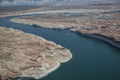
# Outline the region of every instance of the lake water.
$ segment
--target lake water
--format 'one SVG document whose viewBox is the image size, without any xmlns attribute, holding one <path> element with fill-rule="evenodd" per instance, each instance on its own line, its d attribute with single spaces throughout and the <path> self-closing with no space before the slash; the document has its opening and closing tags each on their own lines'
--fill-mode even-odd
<svg viewBox="0 0 120 80">
<path fill-rule="evenodd" d="M 0 21 L 0 26 L 5 26 L 21 30 L 25 32 L 35 34 L 39 36 L 41 36 L 46 39 L 49 40 L 56 42 L 56 43 L 61 45 L 71 50 L 72 54 L 73 54 L 73 58 L 68 62 L 67 63 L 63 63 L 57 70 L 45 77 L 38 80 L 120 80 L 120 49 L 117 49 L 111 46 L 103 41 L 86 37 L 82 36 L 68 30 L 55 30 L 44 28 L 32 26 L 27 25 L 23 24 L 19 24 L 10 22 L 8 20 L 13 17 L 10 17 L 6 18 L 1 18 Z"/>
</svg>

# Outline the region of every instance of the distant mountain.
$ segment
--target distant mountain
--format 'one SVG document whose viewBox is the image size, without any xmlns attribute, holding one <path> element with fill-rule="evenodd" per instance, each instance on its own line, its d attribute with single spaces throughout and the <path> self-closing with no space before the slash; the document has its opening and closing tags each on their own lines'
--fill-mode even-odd
<svg viewBox="0 0 120 80">
<path fill-rule="evenodd" d="M 43 4 L 48 3 L 46 4 L 57 3 L 68 3 L 72 2 L 70 3 L 75 2 L 73 3 L 77 2 L 76 3 L 82 2 L 89 3 L 95 2 L 93 3 L 97 2 L 95 3 L 120 3 L 120 0 L 0 0 L 0 4 L 4 4 L 2 5 L 7 4 L 12 4 L 10 5 L 17 4 L 21 4 L 25 5 L 32 4 L 37 4 L 35 5 L 39 4 Z"/>
</svg>

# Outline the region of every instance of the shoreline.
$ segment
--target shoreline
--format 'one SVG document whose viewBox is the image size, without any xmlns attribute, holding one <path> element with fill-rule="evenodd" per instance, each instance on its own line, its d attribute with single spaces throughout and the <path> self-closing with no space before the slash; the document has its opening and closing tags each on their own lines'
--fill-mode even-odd
<svg viewBox="0 0 120 80">
<path fill-rule="evenodd" d="M 71 30 L 73 29 L 70 27 L 65 28 L 61 28 L 57 27 L 59 28 L 48 27 L 40 26 L 35 24 L 23 23 L 16 21 L 14 21 L 14 19 L 9 20 L 14 23 L 17 23 L 30 25 L 34 27 L 40 27 L 49 29 L 58 30 L 69 30 L 78 34 L 84 36 L 97 39 L 101 40 L 107 43 L 112 46 L 117 48 L 120 49 L 120 41 L 115 41 L 114 38 L 110 38 L 103 35 L 96 33 L 98 34 L 91 34 L 83 33 L 79 31 L 75 30 Z"/>
<path fill-rule="evenodd" d="M 74 31 L 70 29 L 72 28 L 63 28 L 65 29 L 59 28 L 55 28 L 43 27 L 38 25 L 37 25 L 34 24 L 30 26 L 37 27 L 45 28 L 55 30 L 70 30 L 71 32 L 75 32 L 76 34 L 80 34 L 79 35 L 88 37 L 98 39 L 110 44 L 111 45 L 114 47 L 119 48 L 120 50 L 120 42 L 115 42 L 115 40 L 111 38 L 98 34 L 89 34 L 83 33 L 79 31 Z M 45 73 L 38 77 L 35 77 L 35 79 L 39 79 L 44 77 L 53 72 L 57 69 L 59 68 L 61 63 L 64 63 L 64 60 L 63 62 L 59 62 L 57 65 L 50 69 Z M 69 60 L 65 61 L 65 62 L 69 61 L 72 57 L 71 55 L 71 58 Z M 21 23 L 19 24 L 23 24 L 25 23 Z M 29 25 L 29 24 L 28 23 L 28 25 Z"/>
<path fill-rule="evenodd" d="M 43 27 L 38 25 L 32 24 L 34 25 L 30 25 L 34 27 L 39 27 L 48 29 L 57 30 L 71 30 L 69 31 L 73 32 L 79 35 L 91 38 L 97 39 L 103 41 L 116 48 L 120 49 L 120 41 L 116 41 L 112 38 L 110 38 L 100 34 L 91 34 L 83 33 L 79 31 L 75 31 L 70 29 L 72 28 L 57 28 Z M 29 25 L 29 24 L 28 23 L 28 25 Z"/>
<path fill-rule="evenodd" d="M 90 34 L 82 33 L 78 31 L 75 31 L 76 34 L 80 35 L 91 38 L 97 39 L 105 42 L 106 43 L 107 43 L 112 46 L 116 48 L 120 49 L 120 42 L 115 41 L 113 38 L 110 38 L 103 35 L 97 34 Z"/>
<path fill-rule="evenodd" d="M 45 77 L 51 73 L 55 71 L 59 68 L 60 68 L 61 64 L 64 63 L 65 63 L 71 60 L 72 58 L 72 53 L 69 59 L 64 59 L 66 60 L 59 61 L 59 63 L 58 63 L 52 68 L 48 70 L 46 71 L 48 72 L 46 72 L 40 76 L 34 78 L 36 79 L 40 79 Z"/>
<path fill-rule="evenodd" d="M 3 27 L 0 27 L 1 37 L 1 42 L 2 44 L 2 40 L 4 44 L 4 39 L 7 40 L 6 42 L 6 46 L 7 44 L 11 45 L 11 51 L 6 51 L 9 52 L 10 52 L 5 54 L 6 55 L 5 58 L 3 54 L 1 57 L 1 61 L 0 66 L 5 64 L 3 63 L 6 62 L 6 59 L 9 59 L 9 56 L 12 56 L 12 54 L 11 53 L 13 53 L 14 56 L 13 56 L 12 60 L 13 59 L 16 63 L 15 63 L 10 60 L 7 61 L 10 64 L 6 64 L 10 66 L 10 70 L 9 71 L 9 67 L 5 68 L 3 66 L 0 70 L 1 72 L 0 76 L 1 74 L 0 80 L 5 80 L 9 79 L 11 80 L 18 79 L 22 80 L 23 79 L 30 79 L 36 78 L 34 79 L 39 79 L 46 76 L 59 68 L 61 64 L 67 62 L 72 58 L 72 54 L 69 49 L 65 48 L 60 45 L 57 44 L 52 41 L 49 41 L 39 36 L 39 37 L 33 34 L 27 33 L 22 32 L 24 31 L 20 31 L 15 29 Z M 13 40 L 21 40 L 25 39 L 24 40 L 23 42 L 18 41 L 14 42 L 16 44 L 8 44 L 11 43 L 11 39 L 6 36 L 5 39 L 4 36 L 2 34 L 6 35 L 11 36 Z M 14 49 L 13 45 L 18 46 L 18 47 L 15 52 L 12 51 L 12 49 Z M 24 49 L 27 49 L 22 55 L 19 55 L 20 52 L 18 52 L 19 50 L 20 49 L 20 51 L 24 51 Z M 44 50 L 42 52 L 41 49 L 47 49 L 45 46 L 45 48 L 44 47 L 44 43 L 47 47 L 48 46 L 49 49 L 48 50 L 50 51 Z M 24 46 L 29 48 L 25 48 L 22 46 L 23 48 L 23 49 L 19 48 L 19 46 L 23 45 L 23 43 L 25 44 Z M 12 68 L 14 64 L 18 63 L 21 62 L 21 64 L 17 64 L 16 68 Z M 26 67 L 27 66 L 23 63 L 28 63 L 28 66 Z M 32 46 L 34 46 L 34 49 L 38 51 L 34 51 Z M 3 50 L 3 52 L 5 48 L 8 48 L 5 46 Z M 19 39 L 15 37 L 19 36 Z M 29 40 L 28 42 L 24 42 L 27 40 Z M 5 73 L 4 72 L 6 73 L 6 75 L 1 73 Z M 31 44 L 33 45 L 29 45 L 29 43 Z M 40 50 L 39 48 L 40 46 L 41 48 Z M 22 66 L 21 68 L 18 66 Z M 3 32 L 8 31 L 5 33 Z M 7 69 L 6 71 L 3 70 Z M 40 51 L 41 51 L 41 53 L 40 55 Z M 30 52 L 32 53 L 30 54 L 29 52 Z M 0 48 L 2 49 L 1 46 Z M 27 57 L 26 59 L 24 58 Z M 22 60 L 25 59 L 24 61 Z M 27 50 L 31 50 L 29 51 Z M 17 52 L 17 54 L 15 53 Z M 16 54 L 15 56 L 14 54 Z M 51 59 L 52 57 L 52 61 Z M 33 62 L 34 60 L 34 64 Z M 55 53 L 52 53 L 53 52 Z M 12 73 L 9 73 L 10 72 Z"/>
<path fill-rule="evenodd" d="M 69 30 L 78 34 L 84 36 L 96 39 L 101 40 L 116 48 L 120 49 L 120 42 L 116 41 L 112 38 L 110 38 L 100 34 L 91 34 L 83 33 L 79 31 L 75 30 L 77 31 L 75 31 L 70 28 L 54 28 L 41 26 L 34 24 L 28 24 L 26 25 L 30 25 L 34 27 L 38 27 L 50 29 L 55 30 Z M 10 21 L 14 23 L 18 23 L 20 22 L 11 21 L 13 20 L 11 19 Z M 25 23 L 20 23 L 21 24 L 27 24 Z"/>
<path fill-rule="evenodd" d="M 48 18 L 50 17 L 45 18 L 43 17 L 47 15 L 45 15 L 41 17 L 38 16 L 38 18 L 36 17 L 31 17 L 30 16 L 30 20 L 28 16 L 28 19 L 23 17 L 22 19 L 18 18 L 9 19 L 11 20 L 9 21 L 16 23 L 26 24 L 36 27 L 40 27 L 38 26 L 45 28 L 56 30 L 60 30 L 67 29 L 74 32 L 78 33 L 79 31 L 79 34 L 93 38 L 100 39 L 98 40 L 102 40 L 107 43 L 108 43 L 113 46 L 117 48 L 120 48 L 120 38 L 119 34 L 120 34 L 118 25 L 119 23 L 117 19 L 117 21 L 113 19 L 113 21 L 110 21 L 109 22 L 109 18 L 105 23 L 103 21 L 107 19 L 103 19 L 102 22 L 99 18 L 98 21 L 95 22 L 97 24 L 95 24 L 91 22 L 86 22 L 86 24 L 83 25 L 84 24 L 79 25 L 81 24 L 79 23 L 80 24 L 76 23 L 75 24 L 71 19 L 71 18 L 67 20 L 64 21 L 66 22 L 62 22 L 61 23 L 62 19 L 66 19 L 64 18 L 60 18 L 60 19 L 58 18 L 62 16 L 59 16 L 54 18 L 55 15 L 48 15 L 53 17 L 53 20 L 52 18 L 47 20 L 47 18 Z M 43 20 L 45 19 L 45 23 L 40 20 L 44 19 Z M 111 26 L 112 24 L 112 22 L 114 23 L 113 25 L 116 27 Z M 70 24 L 70 21 L 73 22 L 73 23 Z M 72 19 L 75 18 L 74 15 Z M 92 26 L 89 27 L 89 25 L 90 25 Z M 41 18 L 43 19 L 38 19 L 40 18 Z M 53 23 L 56 22 L 56 24 Z M 33 18 L 33 20 L 31 19 L 32 18 Z M 74 27 L 77 26 L 79 27 Z M 92 21 L 94 22 L 94 20 Z M 68 24 L 67 22 L 68 20 Z M 84 26 L 80 26 L 82 25 Z M 87 24 L 88 26 L 86 26 Z M 89 20 L 89 17 L 88 18 Z M 34 19 L 35 18 L 35 21 Z M 54 21 L 51 21 L 52 20 Z M 58 21 L 55 21 L 56 20 Z M 102 24 L 103 23 L 105 24 Z M 95 25 L 92 25 L 93 24 Z M 102 33 L 104 34 L 101 34 Z"/>
<path fill-rule="evenodd" d="M 55 71 L 60 67 L 61 63 L 58 63 L 57 65 L 50 69 L 45 73 L 39 76 L 40 77 L 35 77 L 35 79 L 40 79 L 45 77 L 51 73 Z"/>
<path fill-rule="evenodd" d="M 33 24 L 33 25 L 30 26 L 37 27 L 45 28 L 55 30 L 70 30 L 70 31 L 82 36 L 83 36 L 96 39 L 103 41 L 116 48 L 120 49 L 120 42 L 116 41 L 112 38 L 110 38 L 100 34 L 91 34 L 83 33 L 79 31 L 74 31 L 70 29 L 72 28 L 63 28 L 65 29 L 59 28 L 55 28 L 43 27 L 38 25 Z M 28 23 L 28 25 L 29 25 L 29 24 Z"/>
</svg>

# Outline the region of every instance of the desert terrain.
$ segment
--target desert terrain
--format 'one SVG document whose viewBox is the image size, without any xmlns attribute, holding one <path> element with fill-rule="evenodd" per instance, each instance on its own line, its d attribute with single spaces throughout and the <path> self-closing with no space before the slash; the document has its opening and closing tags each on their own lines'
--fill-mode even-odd
<svg viewBox="0 0 120 80">
<path fill-rule="evenodd" d="M 11 22 L 18 23 L 26 24 L 34 26 L 55 29 L 69 29 L 74 32 L 77 32 L 85 34 L 95 34 L 107 37 L 107 38 L 111 39 L 115 42 L 120 43 L 120 5 L 118 4 L 86 4 L 82 3 L 84 4 L 74 4 L 64 5 L 60 4 L 50 5 L 45 5 L 33 7 L 19 7 L 21 6 L 15 7 L 16 6 L 10 7 L 12 6 L 6 7 L 0 7 L 0 17 L 17 16 L 19 15 L 19 17 L 18 18 L 14 18 L 10 20 Z M 69 61 L 72 57 L 71 51 L 53 42 L 49 41 L 46 40 L 40 37 L 17 30 L 9 28 L 4 28 L 0 27 L 0 80 L 6 80 L 11 77 L 13 78 L 20 77 L 27 77 L 40 78 L 44 76 L 58 68 L 60 64 L 61 63 Z M 28 16 L 27 15 L 31 15 L 33 14 L 38 14 L 40 15 Z M 20 16 L 20 15 L 25 15 L 27 16 Z"/>
<path fill-rule="evenodd" d="M 0 27 L 0 80 L 7 80 L 10 78 L 22 77 L 35 78 L 40 78 L 47 75 L 48 74 L 57 69 L 60 65 L 60 63 L 66 62 L 70 60 L 72 57 L 72 55 L 70 51 L 61 46 L 54 43 L 55 42 L 48 41 L 40 37 L 36 36 L 32 34 L 25 33 L 21 31 L 10 28 L 6 28 Z"/>
<path fill-rule="evenodd" d="M 79 32 L 89 34 L 97 34 L 113 39 L 114 41 L 119 43 L 120 41 L 120 6 L 116 5 L 96 5 L 88 6 L 90 5 L 85 6 L 81 6 L 75 5 L 74 7 L 70 8 L 68 8 L 68 5 L 64 10 L 63 8 L 59 6 L 59 8 L 57 8 L 61 10 L 57 10 L 53 8 L 53 11 L 52 8 L 49 12 L 49 10 L 43 13 L 40 14 L 42 15 L 30 16 L 26 16 L 18 18 L 13 19 L 11 20 L 12 22 L 21 23 L 32 25 L 40 26 L 48 28 L 64 29 L 69 28 L 70 30 Z"/>
</svg>

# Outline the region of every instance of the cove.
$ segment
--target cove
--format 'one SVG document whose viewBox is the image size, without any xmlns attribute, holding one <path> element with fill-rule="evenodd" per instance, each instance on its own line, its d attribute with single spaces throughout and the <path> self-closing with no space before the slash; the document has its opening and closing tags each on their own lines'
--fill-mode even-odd
<svg viewBox="0 0 120 80">
<path fill-rule="evenodd" d="M 9 22 L 9 18 L 10 19 L 15 17 L 7 17 L 5 18 L 0 18 L 0 26 L 3 26 L 12 28 L 21 30 L 25 32 L 34 34 L 42 37 L 48 40 L 50 40 L 67 48 L 70 49 L 73 55 L 73 58 L 68 62 L 61 65 L 57 70 L 45 77 L 38 80 L 120 80 L 120 49 L 115 48 L 111 46 L 103 41 L 82 36 L 70 31 L 71 30 L 54 30 L 46 28 L 38 27 L 22 24 L 15 23 Z"/>
</svg>

